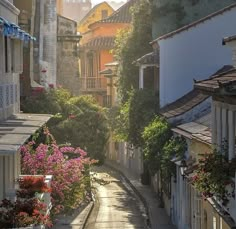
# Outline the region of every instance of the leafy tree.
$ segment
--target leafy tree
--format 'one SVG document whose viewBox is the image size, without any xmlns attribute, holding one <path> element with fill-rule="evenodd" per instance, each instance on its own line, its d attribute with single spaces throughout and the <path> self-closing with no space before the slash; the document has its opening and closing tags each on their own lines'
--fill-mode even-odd
<svg viewBox="0 0 236 229">
<path fill-rule="evenodd" d="M 55 137 L 59 143 L 70 142 L 74 146 L 79 146 L 87 151 L 90 156 L 95 159 L 98 159 L 100 163 L 103 163 L 105 156 L 105 149 L 108 138 L 108 132 L 107 119 L 104 112 L 103 108 L 96 104 L 92 97 L 88 96 L 82 96 L 80 97 L 72 97 L 68 102 L 68 103 L 72 109 L 72 113 L 65 119 L 56 125 L 50 127 L 52 133 Z"/>
<path fill-rule="evenodd" d="M 138 68 L 132 63 L 136 60 L 145 54 L 151 51 L 152 49 L 148 42 L 152 40 L 151 16 L 150 3 L 146 0 L 141 0 L 136 3 L 132 9 L 132 21 L 130 29 L 120 30 L 116 38 L 114 51 L 116 59 L 121 63 L 118 71 L 119 79 L 119 92 L 121 99 L 122 103 L 124 103 L 128 100 L 129 94 L 132 88 L 137 89 L 138 87 Z"/>
<path fill-rule="evenodd" d="M 97 159 L 102 163 L 105 157 L 105 149 L 108 137 L 108 131 L 107 120 L 104 109 L 97 104 L 96 103 L 92 96 L 86 96 L 72 97 L 70 93 L 64 89 L 61 88 L 57 89 L 53 89 L 44 92 L 37 97 L 33 96 L 25 100 L 22 106 L 24 112 L 37 113 L 45 113 L 54 114 L 47 124 L 51 133 L 52 133 L 56 140 L 59 144 L 68 143 L 75 147 L 79 146 L 87 151 L 92 158 Z"/>
<path fill-rule="evenodd" d="M 108 118 L 109 116 L 111 130 L 112 130 L 116 140 L 121 141 L 126 141 L 132 144 L 136 147 L 142 147 L 143 143 L 142 133 L 146 125 L 148 125 L 150 121 L 154 118 L 157 112 L 158 108 L 158 98 L 153 91 L 146 89 L 142 90 L 132 90 L 129 94 L 129 99 L 120 107 L 112 108 L 109 113 Z"/>
</svg>

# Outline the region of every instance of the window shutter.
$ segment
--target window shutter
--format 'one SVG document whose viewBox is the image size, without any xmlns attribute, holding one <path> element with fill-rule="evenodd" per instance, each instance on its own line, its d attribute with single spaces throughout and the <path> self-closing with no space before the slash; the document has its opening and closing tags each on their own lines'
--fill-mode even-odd
<svg viewBox="0 0 236 229">
<path fill-rule="evenodd" d="M 18 40 L 14 40 L 14 51 L 12 52 L 14 56 L 13 57 L 13 72 L 16 73 L 22 73 L 23 71 L 23 46 L 22 41 Z"/>
</svg>

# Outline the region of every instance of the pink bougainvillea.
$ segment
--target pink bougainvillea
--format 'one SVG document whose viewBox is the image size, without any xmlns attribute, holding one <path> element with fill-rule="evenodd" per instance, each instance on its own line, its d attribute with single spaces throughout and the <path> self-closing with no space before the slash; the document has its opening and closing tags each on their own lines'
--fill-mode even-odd
<svg viewBox="0 0 236 229">
<path fill-rule="evenodd" d="M 72 208 L 79 205 L 85 198 L 86 200 L 89 195 L 90 190 L 89 173 L 89 166 L 96 162 L 87 157 L 86 158 L 87 153 L 81 149 L 68 146 L 59 147 L 54 141 L 52 144 L 40 144 L 36 147 L 35 142 L 32 141 L 27 144 L 21 147 L 22 161 L 22 171 L 24 174 L 41 175 L 53 175 L 52 184 L 51 182 L 52 194 L 51 192 L 54 214 L 63 209 Z M 69 153 L 70 156 L 66 155 Z"/>
</svg>

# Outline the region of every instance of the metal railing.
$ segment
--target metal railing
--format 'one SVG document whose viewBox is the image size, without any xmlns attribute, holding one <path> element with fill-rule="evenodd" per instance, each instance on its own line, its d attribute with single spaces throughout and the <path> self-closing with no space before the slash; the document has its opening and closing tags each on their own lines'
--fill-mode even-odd
<svg viewBox="0 0 236 229">
<path fill-rule="evenodd" d="M 93 90 L 91 91 L 102 90 L 106 90 L 107 85 L 106 78 L 100 77 L 80 77 L 79 80 L 80 86 L 80 90 L 83 91 L 89 91 Z"/>
</svg>

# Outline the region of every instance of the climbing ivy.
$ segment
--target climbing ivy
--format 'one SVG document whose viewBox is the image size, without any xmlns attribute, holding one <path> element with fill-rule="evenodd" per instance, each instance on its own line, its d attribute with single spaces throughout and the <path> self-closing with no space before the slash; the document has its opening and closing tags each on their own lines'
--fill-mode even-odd
<svg viewBox="0 0 236 229">
<path fill-rule="evenodd" d="M 149 125 L 145 127 L 143 132 L 142 135 L 144 142 L 143 153 L 144 151 L 144 160 L 145 162 L 148 166 L 151 173 L 151 174 L 155 174 L 160 168 L 161 159 L 161 155 L 163 150 L 163 148 L 168 140 L 169 140 L 171 136 L 171 132 L 170 125 L 162 118 L 158 116 L 157 115 L 153 121 L 149 123 Z"/>
<path fill-rule="evenodd" d="M 132 144 L 136 147 L 142 147 L 143 143 L 142 133 L 144 129 L 155 116 L 158 110 L 158 98 L 152 90 L 144 89 L 142 90 L 132 90 L 129 94 L 129 98 L 124 104 L 119 107 L 115 107 L 109 110 L 108 115 L 111 130 L 113 131 L 113 135 L 116 141 L 126 141 Z"/>
<path fill-rule="evenodd" d="M 133 62 L 142 56 L 152 51 L 152 49 L 148 42 L 152 40 L 151 13 L 150 3 L 146 0 L 140 0 L 131 8 L 132 17 L 131 28 L 127 29 L 120 30 L 117 35 L 115 42 L 115 47 L 113 51 L 116 58 L 120 63 L 118 71 L 119 81 L 119 93 L 122 103 L 124 103 L 128 100 L 129 96 L 129 92 L 133 89 L 138 89 L 138 77 L 139 73 L 138 71 L 138 67 L 133 64 Z"/>
<path fill-rule="evenodd" d="M 184 154 L 186 150 L 186 145 L 185 140 L 179 137 L 173 137 L 171 131 L 170 126 L 167 121 L 157 115 L 156 117 L 144 130 L 142 136 L 144 140 L 144 159 L 149 168 L 151 174 L 155 174 L 160 169 L 163 181 L 169 180 L 171 176 L 175 175 L 176 171 L 175 164 L 171 160 L 174 156 L 180 159 L 183 158 Z"/>
</svg>

